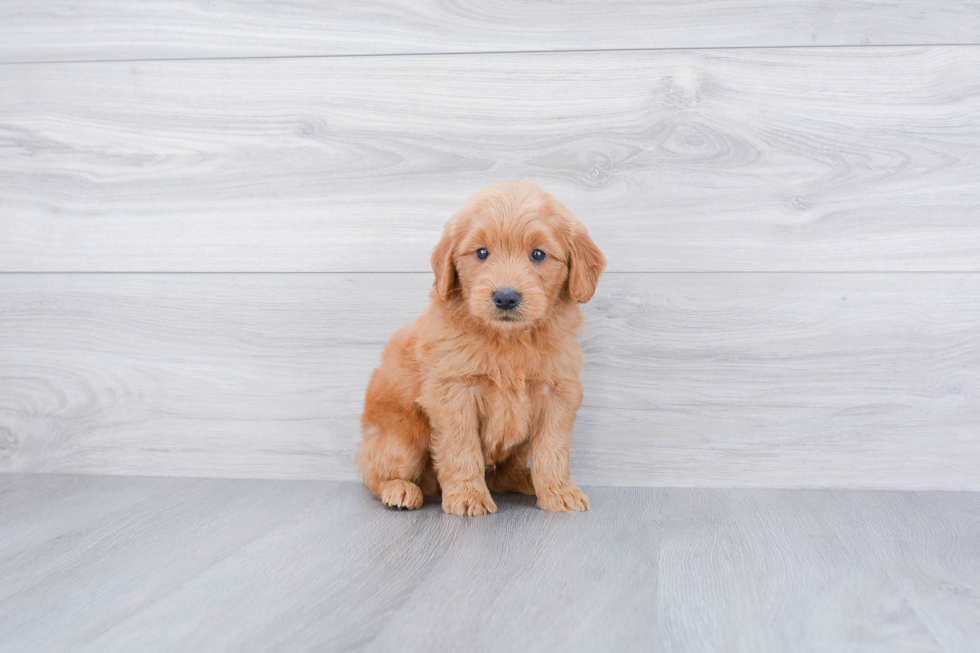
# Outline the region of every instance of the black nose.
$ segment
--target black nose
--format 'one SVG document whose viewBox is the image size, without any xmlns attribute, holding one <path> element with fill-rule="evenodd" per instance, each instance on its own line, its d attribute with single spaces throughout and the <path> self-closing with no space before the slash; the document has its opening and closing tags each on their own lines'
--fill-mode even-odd
<svg viewBox="0 0 980 653">
<path fill-rule="evenodd" d="M 504 310 L 511 310 L 517 307 L 520 303 L 522 298 L 520 293 L 513 289 L 509 288 L 503 288 L 495 291 L 493 295 L 493 301 L 497 308 Z"/>
</svg>

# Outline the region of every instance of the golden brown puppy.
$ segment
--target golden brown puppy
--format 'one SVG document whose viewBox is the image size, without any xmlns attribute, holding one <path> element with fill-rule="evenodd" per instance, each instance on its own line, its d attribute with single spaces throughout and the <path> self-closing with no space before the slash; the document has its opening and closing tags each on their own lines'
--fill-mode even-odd
<svg viewBox="0 0 980 653">
<path fill-rule="evenodd" d="M 435 279 L 429 309 L 413 323 L 396 333 L 385 349 L 367 389 L 357 461 L 366 486 L 389 507 L 416 509 L 423 505 L 423 494 L 437 494 L 441 486 L 443 510 L 456 515 L 476 515 L 497 512 L 489 491 L 536 494 L 538 507 L 555 512 L 588 510 L 589 499 L 569 478 L 569 446 L 575 415 L 583 400 L 579 372 L 584 359 L 575 337 L 583 322 L 579 305 L 591 299 L 606 261 L 582 224 L 564 206 L 532 182 L 505 182 L 480 191 L 446 225 L 443 237 L 431 255 Z"/>
</svg>

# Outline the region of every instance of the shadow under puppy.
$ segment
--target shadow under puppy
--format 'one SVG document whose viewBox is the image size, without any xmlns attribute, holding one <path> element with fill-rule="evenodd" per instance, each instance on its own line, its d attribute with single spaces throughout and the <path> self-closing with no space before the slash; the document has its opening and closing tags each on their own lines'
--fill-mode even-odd
<svg viewBox="0 0 980 653">
<path fill-rule="evenodd" d="M 538 507 L 553 511 L 587 511 L 590 500 L 569 478 L 569 447 L 575 416 L 583 398 L 579 375 L 584 357 L 575 337 L 583 322 L 579 305 L 591 299 L 606 260 L 581 224 L 566 207 L 533 183 L 511 181 L 491 186 L 477 193 L 449 222 L 431 257 L 435 280 L 428 309 L 413 323 L 397 332 L 387 345 L 367 389 L 357 461 L 366 486 L 389 507 L 415 509 L 423 506 L 423 495 L 442 494 L 443 511 L 463 516 L 497 512 L 489 491 L 536 494 Z"/>
</svg>

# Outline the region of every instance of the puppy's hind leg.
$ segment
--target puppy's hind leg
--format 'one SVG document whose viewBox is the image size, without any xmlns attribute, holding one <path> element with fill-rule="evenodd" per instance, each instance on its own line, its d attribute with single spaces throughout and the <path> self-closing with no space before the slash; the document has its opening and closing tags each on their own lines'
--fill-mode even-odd
<svg viewBox="0 0 980 653">
<path fill-rule="evenodd" d="M 417 509 L 423 506 L 423 494 L 418 484 L 422 481 L 429 461 L 429 454 L 427 449 L 404 420 L 385 420 L 380 424 L 367 422 L 363 424 L 363 439 L 358 449 L 357 462 L 366 486 L 388 507 L 403 509 Z"/>
<path fill-rule="evenodd" d="M 425 470 L 417 484 L 418 484 L 424 496 L 436 496 L 440 494 L 440 487 L 438 481 L 437 475 L 430 460 L 426 466 Z"/>
<path fill-rule="evenodd" d="M 526 444 L 519 447 L 503 462 L 487 470 L 486 475 L 487 485 L 491 492 L 507 493 L 512 492 L 534 496 L 535 492 L 531 475 L 531 471 L 527 464 L 530 454 L 530 446 Z"/>
</svg>

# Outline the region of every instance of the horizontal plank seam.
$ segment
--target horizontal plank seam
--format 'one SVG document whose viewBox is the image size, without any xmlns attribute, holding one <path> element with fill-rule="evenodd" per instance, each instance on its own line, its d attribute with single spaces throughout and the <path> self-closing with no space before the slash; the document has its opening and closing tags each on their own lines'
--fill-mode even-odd
<svg viewBox="0 0 980 653">
<path fill-rule="evenodd" d="M 0 271 L 0 276 L 33 275 L 192 275 L 373 275 L 432 275 L 432 271 L 317 271 L 260 271 L 231 270 L 227 271 L 176 271 L 172 270 L 158 271 L 148 270 L 120 271 Z M 618 275 L 636 275 L 723 274 L 801 274 L 810 275 L 821 274 L 844 275 L 873 274 L 931 274 L 964 275 L 980 274 L 980 270 L 901 270 L 888 269 L 884 270 L 662 270 L 640 271 L 605 271 L 603 276 Z"/>
<path fill-rule="evenodd" d="M 649 484 L 645 485 L 618 485 L 592 482 L 580 485 L 583 489 L 596 488 L 625 489 L 629 488 L 644 489 L 656 488 L 663 489 L 684 489 L 699 488 L 717 490 L 727 489 L 746 490 L 775 490 L 804 493 L 820 490 L 832 493 L 871 493 L 892 492 L 907 494 L 961 495 L 965 493 L 976 494 L 978 490 L 966 489 L 949 489 L 942 487 L 923 489 L 908 489 L 882 488 L 874 485 L 836 486 L 810 486 L 790 485 L 779 483 L 764 486 L 740 484 L 734 480 L 723 486 Z M 64 472 L 18 472 L 0 469 L 0 475 L 6 476 L 62 478 L 67 477 L 90 478 L 94 477 L 117 478 L 182 479 L 180 480 L 244 482 L 266 481 L 272 483 L 340 485 L 361 486 L 361 481 L 346 479 L 316 478 L 294 478 L 271 475 L 241 477 L 182 475 L 151 473 L 132 471 L 108 473 L 100 472 L 91 473 L 74 471 Z M 583 454 L 589 453 L 591 445 L 573 445 L 573 450 L 577 448 Z"/>
<path fill-rule="evenodd" d="M 980 43 L 895 43 L 889 44 L 775 45 L 684 47 L 608 48 L 578 49 L 530 50 L 499 50 L 477 51 L 374 53 L 330 53 L 303 55 L 233 56 L 217 57 L 132 58 L 110 59 L 86 59 L 7 61 L 0 61 L 0 65 L 39 65 L 158 62 L 215 61 L 268 60 L 343 58 L 417 57 L 534 54 L 618 53 L 629 52 L 696 51 L 737 50 L 776 50 L 793 49 L 797 50 L 820 49 L 871 49 L 945 47 L 978 47 Z"/>
</svg>

